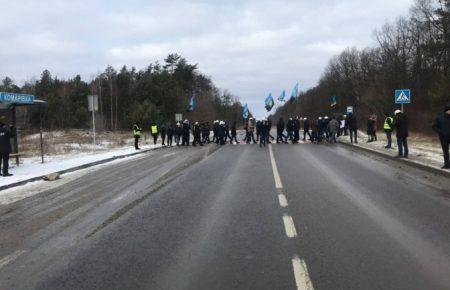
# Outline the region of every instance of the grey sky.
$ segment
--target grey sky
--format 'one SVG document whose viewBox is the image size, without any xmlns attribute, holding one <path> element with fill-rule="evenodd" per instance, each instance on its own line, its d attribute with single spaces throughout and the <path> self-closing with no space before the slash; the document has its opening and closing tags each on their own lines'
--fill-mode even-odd
<svg viewBox="0 0 450 290">
<path fill-rule="evenodd" d="M 349 46 L 362 47 L 374 45 L 373 31 L 385 23 L 407 13 L 414 0 L 365 0 L 241 1 L 159 1 L 137 0 L 125 1 L 15 0 L 0 0 L 0 40 L 2 44 L 0 51 L 0 78 L 9 76 L 19 83 L 39 76 L 43 69 L 47 69 L 60 78 L 70 78 L 79 72 L 86 81 L 110 64 L 117 68 L 125 64 L 140 69 L 157 60 L 161 61 L 168 53 L 178 53 L 193 63 L 198 63 L 201 71 L 210 76 L 218 86 L 238 96 L 259 116 L 264 116 L 264 98 L 271 92 L 276 98 L 284 88 L 289 95 L 292 88 L 298 80 L 302 91 L 315 85 L 329 59 Z"/>
</svg>

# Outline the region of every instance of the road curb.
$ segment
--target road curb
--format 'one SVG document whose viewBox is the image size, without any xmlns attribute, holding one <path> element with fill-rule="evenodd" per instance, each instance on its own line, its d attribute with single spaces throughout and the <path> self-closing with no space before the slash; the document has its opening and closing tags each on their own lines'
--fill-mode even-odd
<svg viewBox="0 0 450 290">
<path fill-rule="evenodd" d="M 394 161 L 420 169 L 424 170 L 431 173 L 440 175 L 446 177 L 450 177 L 450 172 L 445 171 L 438 168 L 429 166 L 409 159 L 399 158 L 371 149 L 360 146 L 357 146 L 352 144 L 340 142 L 339 144 L 343 145 L 350 148 L 363 151 L 377 155 Z"/>
<path fill-rule="evenodd" d="M 76 171 L 87 168 L 106 163 L 119 159 L 133 156 L 138 155 L 165 148 L 165 147 L 161 146 L 161 147 L 154 148 L 142 150 L 135 152 L 123 155 L 115 156 L 108 158 L 89 163 L 84 164 L 63 170 L 50 173 L 40 176 L 17 182 L 6 185 L 0 186 L 0 191 L 23 185 L 32 182 L 38 181 L 43 179 L 47 175 L 56 173 L 60 174 L 64 174 Z"/>
</svg>

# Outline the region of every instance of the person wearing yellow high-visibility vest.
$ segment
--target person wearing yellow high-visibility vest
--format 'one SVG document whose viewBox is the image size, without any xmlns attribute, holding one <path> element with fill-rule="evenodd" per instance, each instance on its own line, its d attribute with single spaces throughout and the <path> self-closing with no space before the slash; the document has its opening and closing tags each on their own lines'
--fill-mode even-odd
<svg viewBox="0 0 450 290">
<path fill-rule="evenodd" d="M 136 122 L 133 126 L 133 133 L 135 141 L 135 149 L 137 150 L 141 149 L 139 147 L 139 140 L 141 136 L 142 130 L 138 124 Z"/>
<path fill-rule="evenodd" d="M 154 142 L 154 144 L 156 144 L 158 136 L 158 127 L 156 123 L 152 123 L 151 128 L 151 134 L 153 138 Z"/>
<path fill-rule="evenodd" d="M 385 113 L 385 119 L 383 128 L 385 132 L 387 139 L 387 145 L 384 147 L 387 149 L 392 148 L 392 141 L 393 123 L 393 119 L 389 113 Z"/>
</svg>

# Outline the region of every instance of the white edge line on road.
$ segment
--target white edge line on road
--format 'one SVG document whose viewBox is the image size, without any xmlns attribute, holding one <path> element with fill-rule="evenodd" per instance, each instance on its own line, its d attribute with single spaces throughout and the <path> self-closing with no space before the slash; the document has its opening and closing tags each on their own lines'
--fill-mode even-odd
<svg viewBox="0 0 450 290">
<path fill-rule="evenodd" d="M 288 202 L 286 197 L 283 193 L 279 193 L 278 196 L 279 202 L 281 207 L 286 207 L 288 206 Z"/>
<path fill-rule="evenodd" d="M 278 190 L 279 189 L 283 188 L 281 180 L 276 163 L 273 152 L 271 143 L 270 145 L 269 143 L 269 151 L 271 162 L 273 173 L 275 182 L 275 186 Z"/>
<path fill-rule="evenodd" d="M 27 252 L 24 250 L 17 250 L 11 254 L 1 259 L 0 260 L 0 268 L 2 268 L 7 265 L 11 262 L 15 260 L 21 255 L 25 252 Z"/>
<path fill-rule="evenodd" d="M 300 259 L 298 256 L 294 256 L 292 260 L 294 275 L 296 283 L 297 289 L 308 290 L 314 290 L 314 288 L 308 272 L 308 270 L 305 261 Z"/>
<path fill-rule="evenodd" d="M 293 238 L 297 237 L 297 233 L 292 217 L 287 215 L 284 215 L 283 218 L 286 234 L 289 238 Z"/>
</svg>

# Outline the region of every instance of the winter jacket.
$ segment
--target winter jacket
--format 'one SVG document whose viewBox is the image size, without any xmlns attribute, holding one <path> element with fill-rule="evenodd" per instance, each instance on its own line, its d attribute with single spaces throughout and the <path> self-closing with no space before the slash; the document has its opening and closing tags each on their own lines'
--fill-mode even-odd
<svg viewBox="0 0 450 290">
<path fill-rule="evenodd" d="M 397 138 L 404 138 L 408 137 L 409 131 L 408 124 L 408 120 L 407 116 L 403 113 L 398 113 L 395 118 L 394 121 L 394 127 L 396 130 L 396 134 Z"/>
<path fill-rule="evenodd" d="M 8 126 L 3 124 L 3 125 L 0 126 L 0 153 L 4 154 L 7 153 L 11 153 L 11 146 L 10 139 L 13 135 L 13 134 Z"/>
<path fill-rule="evenodd" d="M 339 129 L 340 126 L 338 121 L 334 119 L 330 120 L 327 126 L 327 131 L 331 133 L 337 133 Z"/>
<path fill-rule="evenodd" d="M 170 139 L 171 136 L 173 136 L 173 131 L 174 131 L 172 126 L 170 125 L 167 129 L 167 135 Z"/>
<path fill-rule="evenodd" d="M 304 123 L 304 131 L 309 131 L 310 127 L 310 124 L 308 120 L 305 120 Z"/>
<path fill-rule="evenodd" d="M 277 125 L 277 130 L 278 134 L 279 134 L 283 133 L 285 126 L 285 124 L 283 120 L 281 119 L 280 119 Z"/>
<path fill-rule="evenodd" d="M 441 138 L 450 138 L 450 115 L 448 114 L 442 114 L 444 115 L 438 117 L 434 122 L 432 127 L 434 131 L 438 133 Z"/>
<path fill-rule="evenodd" d="M 349 130 L 356 131 L 357 129 L 357 122 L 356 118 L 352 115 L 349 115 L 347 119 L 348 126 Z"/>
</svg>

